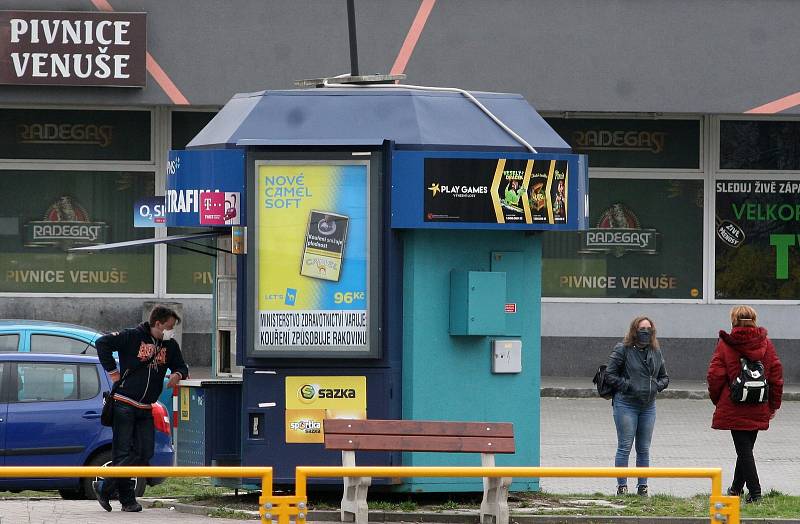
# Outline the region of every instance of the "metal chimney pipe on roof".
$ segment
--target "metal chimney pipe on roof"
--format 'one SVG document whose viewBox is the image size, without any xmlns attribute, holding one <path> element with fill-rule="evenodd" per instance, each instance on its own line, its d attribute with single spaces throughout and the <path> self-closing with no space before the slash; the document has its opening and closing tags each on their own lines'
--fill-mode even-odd
<svg viewBox="0 0 800 524">
<path fill-rule="evenodd" d="M 351 73 L 352 76 L 359 76 L 359 74 L 356 32 L 354 0 L 347 0 L 348 21 L 348 25 L 350 49 Z"/>
</svg>

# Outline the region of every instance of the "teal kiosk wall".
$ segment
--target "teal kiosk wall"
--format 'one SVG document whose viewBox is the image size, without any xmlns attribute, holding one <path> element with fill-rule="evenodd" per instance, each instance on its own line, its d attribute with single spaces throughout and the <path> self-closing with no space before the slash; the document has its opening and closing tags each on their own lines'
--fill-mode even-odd
<svg viewBox="0 0 800 524">
<path fill-rule="evenodd" d="M 404 271 L 403 418 L 414 420 L 448 419 L 453 420 L 513 421 L 517 447 L 515 455 L 495 457 L 498 465 L 539 465 L 540 361 L 540 237 L 519 232 L 472 231 L 468 230 L 446 231 L 417 230 L 404 233 Z M 494 354 L 490 343 L 498 338 L 521 341 L 520 373 L 492 373 Z M 479 458 L 473 455 L 412 453 L 403 458 L 404 465 L 479 465 Z M 473 479 L 458 480 L 413 478 L 403 488 L 413 491 L 477 490 L 478 486 Z M 501 315 L 505 315 L 503 308 L 507 301 L 516 305 L 516 315 L 524 317 L 514 329 L 493 317 L 498 307 Z M 455 315 L 463 316 L 465 324 L 477 324 L 473 334 L 451 334 L 450 325 Z M 539 489 L 536 479 L 518 479 L 511 489 Z"/>
<path fill-rule="evenodd" d="M 517 453 L 496 458 L 499 465 L 539 465 L 540 309 L 541 235 L 550 230 L 576 230 L 585 227 L 587 179 L 586 158 L 571 154 L 568 146 L 519 94 L 473 93 L 483 106 L 526 142 L 517 141 L 463 94 L 377 86 L 264 92 L 236 95 L 189 145 L 185 154 L 235 149 L 244 152 L 245 215 L 239 225 L 247 228 L 247 253 L 237 259 L 237 364 L 244 366 L 241 414 L 241 465 L 273 465 L 277 484 L 294 480 L 294 466 L 340 464 L 341 456 L 310 440 L 303 443 L 289 437 L 290 413 L 305 392 L 314 403 L 317 390 L 302 381 L 365 377 L 367 418 L 513 422 Z M 262 166 L 285 163 L 349 164 L 369 164 L 368 201 L 363 214 L 368 220 L 370 265 L 365 280 L 369 343 L 353 351 L 318 344 L 282 346 L 285 337 L 259 337 L 260 301 L 280 299 L 282 309 L 295 307 L 295 287 L 280 278 L 298 282 L 293 272 L 278 278 L 256 260 L 267 229 L 280 226 L 258 209 L 266 203 L 258 190 Z M 416 465 L 480 465 L 476 454 L 357 453 L 357 464 Z M 389 486 L 398 491 L 481 491 L 481 479 L 436 479 L 414 478 Z M 537 479 L 517 479 L 511 489 L 538 489 Z M 176 182 L 172 190 L 191 191 L 191 182 Z M 300 266 L 300 253 L 290 249 L 285 254 Z M 313 216 L 315 203 L 297 216 Z M 221 180 L 230 175 L 220 168 L 213 175 Z M 206 183 L 206 191 L 225 184 Z M 342 271 L 348 271 L 347 247 Z"/>
</svg>

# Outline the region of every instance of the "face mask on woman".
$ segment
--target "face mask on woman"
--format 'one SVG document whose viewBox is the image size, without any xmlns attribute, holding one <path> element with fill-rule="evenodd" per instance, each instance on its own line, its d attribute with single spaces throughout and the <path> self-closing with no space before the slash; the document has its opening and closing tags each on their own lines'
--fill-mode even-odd
<svg viewBox="0 0 800 524">
<path fill-rule="evenodd" d="M 637 340 L 638 344 L 642 347 L 648 346 L 651 341 L 651 330 L 646 328 L 642 328 L 637 331 Z"/>
</svg>

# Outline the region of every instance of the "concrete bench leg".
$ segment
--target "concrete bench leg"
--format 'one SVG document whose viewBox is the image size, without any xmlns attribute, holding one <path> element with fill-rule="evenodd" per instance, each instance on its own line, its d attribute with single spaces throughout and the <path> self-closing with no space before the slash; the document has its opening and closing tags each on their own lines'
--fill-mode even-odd
<svg viewBox="0 0 800 524">
<path fill-rule="evenodd" d="M 481 524 L 509 524 L 508 492 L 513 479 L 509 477 L 483 477 L 484 492 L 480 510 L 480 518 Z M 495 459 L 493 454 L 481 454 L 481 465 L 484 467 L 495 467 Z"/>
<path fill-rule="evenodd" d="M 368 510 L 366 498 L 368 489 L 371 483 L 371 477 L 343 477 L 344 489 L 343 497 L 341 501 L 341 522 L 354 522 L 357 524 L 368 524 Z M 342 463 L 344 467 L 351 467 L 355 466 L 355 451 L 342 451 Z"/>
</svg>

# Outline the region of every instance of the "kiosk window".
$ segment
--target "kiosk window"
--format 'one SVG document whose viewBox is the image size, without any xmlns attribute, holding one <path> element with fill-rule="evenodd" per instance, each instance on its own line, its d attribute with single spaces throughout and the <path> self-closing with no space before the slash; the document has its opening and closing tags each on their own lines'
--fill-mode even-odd
<svg viewBox="0 0 800 524">
<path fill-rule="evenodd" d="M 0 194 L 4 195 L 5 201 L 0 217 L 0 292 L 91 293 L 154 293 L 153 246 L 144 246 L 125 250 L 94 253 L 75 253 L 68 250 L 73 247 L 140 239 L 152 236 L 152 229 L 133 228 L 134 204 L 138 198 L 154 194 L 154 174 L 144 172 L 47 171 L 4 171 L 0 180 Z"/>
<path fill-rule="evenodd" d="M 543 237 L 543 269 L 542 294 L 546 297 L 668 299 L 701 299 L 703 286 L 703 180 L 688 180 L 590 179 L 590 230 L 578 232 L 546 232 Z"/>
</svg>

